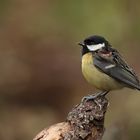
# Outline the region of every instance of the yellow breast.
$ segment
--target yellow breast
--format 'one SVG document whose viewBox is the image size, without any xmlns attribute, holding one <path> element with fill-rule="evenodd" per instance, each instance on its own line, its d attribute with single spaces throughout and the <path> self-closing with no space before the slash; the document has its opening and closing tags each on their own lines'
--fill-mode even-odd
<svg viewBox="0 0 140 140">
<path fill-rule="evenodd" d="M 92 85 L 101 90 L 109 90 L 118 89 L 123 87 L 123 85 L 118 82 L 117 81 L 106 74 L 102 72 L 94 66 L 93 61 L 94 63 L 94 60 L 92 54 L 93 53 L 88 53 L 84 55 L 83 54 L 82 61 L 82 72 L 86 80 Z"/>
</svg>

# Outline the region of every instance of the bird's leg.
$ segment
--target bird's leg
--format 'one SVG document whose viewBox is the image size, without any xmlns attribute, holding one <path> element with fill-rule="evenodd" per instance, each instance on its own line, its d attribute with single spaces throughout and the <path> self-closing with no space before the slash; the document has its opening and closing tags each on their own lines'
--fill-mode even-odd
<svg viewBox="0 0 140 140">
<path fill-rule="evenodd" d="M 106 96 L 107 95 L 109 91 L 104 91 L 101 93 L 102 94 L 98 96 Z"/>
<path fill-rule="evenodd" d="M 82 99 L 82 102 L 86 101 L 93 100 L 98 97 L 100 96 L 104 96 L 110 91 L 102 91 L 100 92 L 86 96 L 85 95 Z"/>
</svg>

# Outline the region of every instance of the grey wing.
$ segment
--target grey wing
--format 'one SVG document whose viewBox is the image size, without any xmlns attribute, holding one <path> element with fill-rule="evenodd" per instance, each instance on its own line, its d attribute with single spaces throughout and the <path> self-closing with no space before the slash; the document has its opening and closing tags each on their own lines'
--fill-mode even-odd
<svg viewBox="0 0 140 140">
<path fill-rule="evenodd" d="M 112 59 L 107 59 L 103 58 L 97 54 L 98 55 L 95 55 L 94 61 L 94 65 L 99 69 L 111 77 L 119 81 L 120 82 L 124 83 L 127 87 L 134 88 L 140 90 L 140 83 L 138 79 L 138 78 L 135 73 L 127 64 L 121 57 L 119 53 L 114 49 L 112 53 Z"/>
</svg>

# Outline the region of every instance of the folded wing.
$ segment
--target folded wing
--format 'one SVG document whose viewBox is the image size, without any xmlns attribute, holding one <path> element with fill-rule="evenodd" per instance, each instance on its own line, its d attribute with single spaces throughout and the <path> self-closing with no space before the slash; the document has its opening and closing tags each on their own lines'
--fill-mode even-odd
<svg viewBox="0 0 140 140">
<path fill-rule="evenodd" d="M 103 72 L 110 76 L 111 77 L 119 81 L 120 82 L 124 83 L 127 87 L 134 88 L 140 90 L 140 83 L 138 79 L 138 78 L 135 73 L 127 64 L 121 57 L 119 53 L 114 49 L 112 49 L 112 57 L 109 59 L 107 59 L 103 57 L 100 55 L 96 54 L 94 60 L 94 65 Z"/>
</svg>

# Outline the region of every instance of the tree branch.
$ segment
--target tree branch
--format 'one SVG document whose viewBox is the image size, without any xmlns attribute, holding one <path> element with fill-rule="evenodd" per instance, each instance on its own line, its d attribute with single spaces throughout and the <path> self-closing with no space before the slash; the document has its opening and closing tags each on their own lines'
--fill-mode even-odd
<svg viewBox="0 0 140 140">
<path fill-rule="evenodd" d="M 45 129 L 38 134 L 33 140 L 101 140 L 104 133 L 104 121 L 105 113 L 107 109 L 108 104 L 108 100 L 103 96 L 99 96 L 94 99 L 90 100 L 86 100 L 82 101 L 81 102 L 80 104 L 75 106 L 69 114 L 68 113 L 67 120 L 64 122 L 53 125 L 50 127 Z"/>
</svg>

